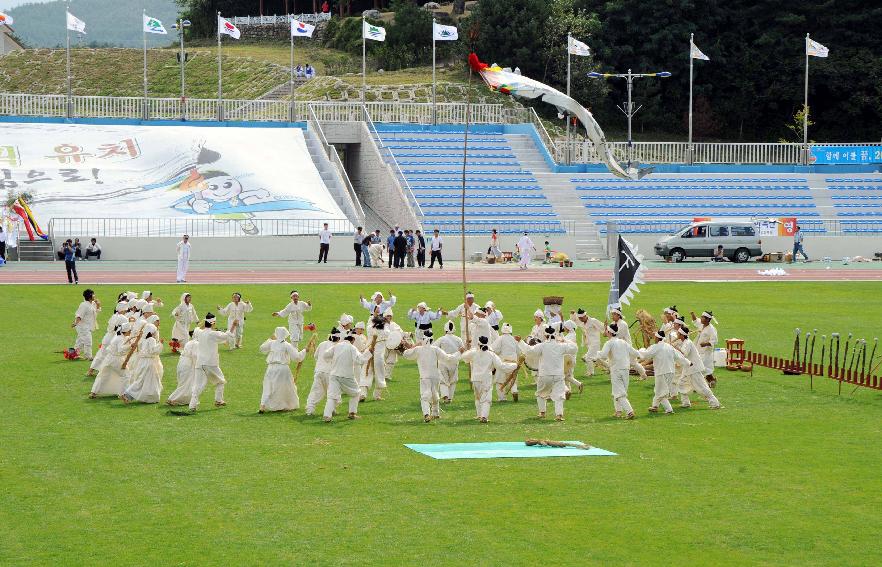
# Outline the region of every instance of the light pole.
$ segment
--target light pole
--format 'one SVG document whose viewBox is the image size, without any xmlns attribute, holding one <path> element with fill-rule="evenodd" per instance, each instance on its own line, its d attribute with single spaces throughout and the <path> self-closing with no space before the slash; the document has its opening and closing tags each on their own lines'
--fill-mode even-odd
<svg viewBox="0 0 882 567">
<path fill-rule="evenodd" d="M 666 78 L 671 76 L 671 73 L 666 71 L 650 73 L 633 73 L 628 68 L 628 72 L 619 74 L 613 73 L 606 73 L 590 72 L 586 75 L 590 78 L 625 78 L 627 87 L 627 102 L 622 106 L 616 106 L 627 116 L 628 126 L 627 142 L 628 154 L 628 167 L 631 167 L 633 149 L 632 130 L 632 117 L 642 108 L 642 104 L 635 109 L 632 100 L 633 81 L 635 78 L 650 77 Z"/>
<path fill-rule="evenodd" d="M 189 20 L 179 19 L 176 23 L 172 25 L 172 28 L 178 30 L 180 45 L 180 53 L 179 57 L 180 63 L 180 77 L 181 83 L 180 94 L 181 116 L 182 121 L 186 121 L 185 76 L 185 68 L 186 56 L 184 48 L 184 30 L 192 25 Z"/>
</svg>

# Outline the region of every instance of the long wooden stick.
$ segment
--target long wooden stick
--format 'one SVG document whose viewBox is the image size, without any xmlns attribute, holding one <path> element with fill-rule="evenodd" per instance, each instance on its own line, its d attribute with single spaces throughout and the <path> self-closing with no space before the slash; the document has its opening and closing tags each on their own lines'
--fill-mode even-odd
<svg viewBox="0 0 882 567">
<path fill-rule="evenodd" d="M 316 339 L 316 334 L 314 331 L 305 348 L 308 354 L 314 352 Z M 303 363 L 303 359 L 297 363 L 293 379 L 294 385 L 298 381 L 301 370 Z"/>
</svg>

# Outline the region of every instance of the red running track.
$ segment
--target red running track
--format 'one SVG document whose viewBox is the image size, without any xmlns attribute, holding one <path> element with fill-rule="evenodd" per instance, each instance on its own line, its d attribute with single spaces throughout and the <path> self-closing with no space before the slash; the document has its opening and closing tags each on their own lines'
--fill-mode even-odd
<svg viewBox="0 0 882 567">
<path fill-rule="evenodd" d="M 190 271 L 187 284 L 246 283 L 453 283 L 461 282 L 461 271 L 456 268 L 445 270 L 421 270 L 409 269 L 392 271 L 384 268 L 367 270 L 331 268 L 323 269 L 312 268 L 297 270 L 250 270 Z M 782 276 L 759 276 L 756 269 L 670 268 L 655 270 L 650 269 L 646 273 L 646 281 L 882 281 L 882 270 L 868 269 L 799 269 Z M 525 271 L 514 269 L 483 269 L 468 270 L 468 280 L 475 282 L 609 282 L 610 269 L 537 269 Z M 80 284 L 175 284 L 175 272 L 147 271 L 114 271 L 106 270 L 92 271 L 80 270 Z M 45 270 L 24 271 L 0 269 L 0 284 L 66 284 L 66 277 L 62 267 L 58 272 Z"/>
</svg>

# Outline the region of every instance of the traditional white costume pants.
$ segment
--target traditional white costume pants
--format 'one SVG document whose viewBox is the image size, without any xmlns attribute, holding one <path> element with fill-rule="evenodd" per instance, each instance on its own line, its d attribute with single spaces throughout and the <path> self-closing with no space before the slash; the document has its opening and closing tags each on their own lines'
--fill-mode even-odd
<svg viewBox="0 0 882 567">
<path fill-rule="evenodd" d="M 673 381 L 675 375 L 672 371 L 671 373 L 659 374 L 655 375 L 654 397 L 651 406 L 656 408 L 660 406 L 664 409 L 665 413 L 672 413 L 673 409 L 668 399 L 672 394 Z"/>
<path fill-rule="evenodd" d="M 704 375 L 707 376 L 714 374 L 714 348 L 708 348 L 701 350 L 701 357 L 703 364 L 705 368 Z"/>
<path fill-rule="evenodd" d="M 459 365 L 457 364 L 451 367 L 443 364 L 439 365 L 440 379 L 440 394 L 442 398 L 446 398 L 451 401 L 453 400 L 459 376 L 458 375 Z"/>
<path fill-rule="evenodd" d="M 224 391 L 226 380 L 219 366 L 213 366 L 197 365 L 195 371 L 193 391 L 191 399 L 189 403 L 189 408 L 195 410 L 198 406 L 200 397 L 206 387 L 210 383 L 215 385 L 215 403 L 224 402 Z"/>
<path fill-rule="evenodd" d="M 627 368 L 620 370 L 611 370 L 610 376 L 611 380 L 612 394 L 614 401 L 614 407 L 616 412 L 623 412 L 626 414 L 633 413 L 633 409 L 627 397 L 627 393 L 629 384 L 629 372 Z"/>
<path fill-rule="evenodd" d="M 360 391 L 358 385 L 353 377 L 343 377 L 332 374 L 329 378 L 329 383 L 326 401 L 324 411 L 324 418 L 331 418 L 338 405 L 341 403 L 343 393 L 350 397 L 348 405 L 350 415 L 357 413 L 360 396 Z"/>
<path fill-rule="evenodd" d="M 564 415 L 564 402 L 566 394 L 566 388 L 563 375 L 537 375 L 537 386 L 536 395 L 538 408 L 540 412 L 545 413 L 547 406 L 547 400 L 552 399 L 555 410 L 555 415 Z"/>
<path fill-rule="evenodd" d="M 239 322 L 239 323 L 233 331 L 234 341 L 230 345 L 231 350 L 236 347 L 241 347 L 243 340 L 244 334 L 244 330 L 245 320 Z"/>
<path fill-rule="evenodd" d="M 80 354 L 81 357 L 90 360 L 93 358 L 92 349 L 93 346 L 92 331 L 87 329 L 82 325 L 76 327 L 76 333 L 77 335 L 74 347 Z"/>
<path fill-rule="evenodd" d="M 189 265 L 189 258 L 182 258 L 177 261 L 176 281 L 181 282 L 185 281 Z"/>
<path fill-rule="evenodd" d="M 325 372 L 316 372 L 314 375 L 314 379 L 309 393 L 308 394 L 306 405 L 306 415 L 313 415 L 316 407 L 319 402 L 327 396 L 329 384 L 329 375 Z"/>
<path fill-rule="evenodd" d="M 485 381 L 478 381 L 472 382 L 474 391 L 476 413 L 478 418 L 489 418 L 489 414 L 492 400 L 492 383 L 489 379 Z"/>
<path fill-rule="evenodd" d="M 522 254 L 521 257 L 519 264 L 521 268 L 526 269 L 527 269 L 528 266 L 532 258 L 532 253 L 525 253 L 527 254 Z"/>
<path fill-rule="evenodd" d="M 391 372 L 391 370 L 387 371 L 385 354 L 387 349 L 384 342 L 377 342 L 374 349 L 373 363 L 371 370 L 367 372 L 360 384 L 360 396 L 366 397 L 369 389 L 373 383 L 374 390 L 373 397 L 376 401 L 382 398 L 382 391 L 386 389 L 386 380 L 387 372 Z"/>
<path fill-rule="evenodd" d="M 716 408 L 720 407 L 720 403 L 708 385 L 703 372 L 690 372 L 687 377 L 690 385 L 696 392 L 707 400 L 711 408 Z M 681 393 L 680 398 L 682 406 L 691 407 L 691 402 L 687 393 Z"/>
<path fill-rule="evenodd" d="M 511 373 L 501 373 L 497 370 L 494 376 L 495 386 L 498 401 L 507 401 L 507 394 L 503 388 L 503 384 L 511 377 Z M 513 394 L 518 393 L 517 382 L 517 376 L 512 383 L 510 391 Z M 517 364 L 516 360 L 503 359 L 504 362 L 514 363 Z"/>
<path fill-rule="evenodd" d="M 439 399 L 440 374 L 427 378 L 420 377 L 420 392 L 421 408 L 424 415 L 430 415 L 433 417 L 440 417 Z"/>
</svg>

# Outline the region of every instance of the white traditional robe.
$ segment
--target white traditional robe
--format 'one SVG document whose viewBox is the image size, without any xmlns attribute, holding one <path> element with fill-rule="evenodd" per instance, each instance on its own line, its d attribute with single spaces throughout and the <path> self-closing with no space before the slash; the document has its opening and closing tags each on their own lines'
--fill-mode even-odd
<svg viewBox="0 0 882 567">
<path fill-rule="evenodd" d="M 189 333 L 191 329 L 199 320 L 195 307 L 192 303 L 187 304 L 182 302 L 174 308 L 171 315 L 174 319 L 174 324 L 171 336 L 179 341 L 182 346 L 185 346 L 190 339 Z"/>
<path fill-rule="evenodd" d="M 439 403 L 440 371 L 440 365 L 444 363 L 456 363 L 459 359 L 459 353 L 449 354 L 437 346 L 431 345 L 420 345 L 404 351 L 403 357 L 410 360 L 416 360 L 420 378 L 420 392 L 421 408 L 424 416 L 439 417 L 440 413 Z"/>
<path fill-rule="evenodd" d="M 458 316 L 460 319 L 459 323 L 460 327 L 460 336 L 464 341 L 466 334 L 466 325 L 467 321 L 466 314 L 468 311 L 472 317 L 479 307 L 474 301 L 470 306 L 464 303 L 459 305 L 454 309 L 448 312 L 448 318 L 451 320 L 455 320 Z"/>
<path fill-rule="evenodd" d="M 712 375 L 714 372 L 714 353 L 718 339 L 717 332 L 712 322 L 705 326 L 700 326 L 700 330 L 697 338 L 695 342 L 697 348 L 701 356 L 705 369 L 704 371 L 705 375 Z M 703 343 L 710 343 L 709 346 L 702 346 Z"/>
<path fill-rule="evenodd" d="M 519 350 L 518 343 L 511 334 L 502 334 L 497 337 L 495 341 L 490 345 L 490 349 L 498 355 L 504 362 L 517 363 L 519 358 Z M 504 402 L 507 398 L 507 394 L 503 389 L 503 384 L 510 378 L 511 374 L 496 372 L 494 381 L 496 386 L 497 399 Z M 512 394 L 518 394 L 517 380 L 515 377 L 510 390 Z"/>
<path fill-rule="evenodd" d="M 125 373 L 121 366 L 130 349 L 125 343 L 127 337 L 123 335 L 115 335 L 113 339 L 104 345 L 102 349 L 105 353 L 103 361 L 91 389 L 91 393 L 97 396 L 118 396 L 124 390 Z"/>
<path fill-rule="evenodd" d="M 129 320 L 125 315 L 118 313 L 114 313 L 108 320 L 106 332 L 102 339 L 98 352 L 95 355 L 90 366 L 90 370 L 100 370 L 108 353 L 106 348 L 116 335 L 116 327 L 122 325 Z"/>
<path fill-rule="evenodd" d="M 520 256 L 520 267 L 525 270 L 529 264 L 536 249 L 534 243 L 527 235 L 523 235 L 518 242 L 517 245 Z"/>
<path fill-rule="evenodd" d="M 328 340 L 319 343 L 314 352 L 315 365 L 313 382 L 307 398 L 306 407 L 306 415 L 313 415 L 318 403 L 326 397 L 329 383 L 329 374 L 331 367 L 331 361 L 324 359 L 324 354 L 333 347 L 336 343 Z"/>
<path fill-rule="evenodd" d="M 238 321 L 238 325 L 233 332 L 235 341 L 229 348 L 240 347 L 243 340 L 246 314 L 253 311 L 253 306 L 249 303 L 240 300 L 238 304 L 231 301 L 224 307 L 219 310 L 220 314 L 228 317 L 227 328 L 231 329 L 234 321 Z"/>
<path fill-rule="evenodd" d="M 471 349 L 462 354 L 462 360 L 471 366 L 471 380 L 474 390 L 476 414 L 479 419 L 488 419 L 492 400 L 493 371 L 511 374 L 518 366 L 514 363 L 507 363 L 501 360 L 499 356 L 490 350 Z"/>
<path fill-rule="evenodd" d="M 263 382 L 263 390 L 260 405 L 268 411 L 286 411 L 298 409 L 300 405 L 297 388 L 293 380 L 293 376 L 290 365 L 304 360 L 306 353 L 306 349 L 298 351 L 290 342 L 270 338 L 266 340 L 259 348 L 260 352 L 267 355 L 266 360 L 267 367 Z"/>
<path fill-rule="evenodd" d="M 101 310 L 95 302 L 82 301 L 79 305 L 75 315 L 81 321 L 75 326 L 76 338 L 74 348 L 79 352 L 81 357 L 91 360 L 93 356 L 92 353 L 93 342 L 92 337 L 92 332 L 97 329 L 97 313 Z"/>
<path fill-rule="evenodd" d="M 573 342 L 564 340 L 551 340 L 531 346 L 524 342 L 519 342 L 519 348 L 524 354 L 531 353 L 538 355 L 537 387 L 536 394 L 538 408 L 541 413 L 545 413 L 547 405 L 547 400 L 551 399 L 554 404 L 556 416 L 563 416 L 564 402 L 566 395 L 566 388 L 564 380 L 565 370 L 565 357 L 577 355 L 578 347 Z"/>
<path fill-rule="evenodd" d="M 706 372 L 698 347 L 688 338 L 684 338 L 679 346 L 679 348 L 685 358 L 687 358 L 693 365 L 685 369 L 688 382 L 695 391 L 707 400 L 711 408 L 720 408 L 720 402 L 709 387 L 705 378 Z M 692 406 L 687 393 L 681 389 L 681 405 L 687 407 Z"/>
<path fill-rule="evenodd" d="M 392 295 L 388 299 L 381 301 L 381 303 L 377 304 L 374 299 L 367 299 L 361 298 L 360 302 L 363 308 L 367 309 L 371 316 L 379 314 L 380 316 L 396 304 L 397 300 L 396 296 Z"/>
<path fill-rule="evenodd" d="M 615 411 L 633 414 L 633 409 L 629 402 L 627 397 L 629 382 L 629 370 L 631 366 L 631 360 L 640 354 L 629 343 L 617 337 L 609 339 L 597 355 L 599 359 L 607 359 L 610 372 L 611 385 Z"/>
<path fill-rule="evenodd" d="M 647 348 L 639 350 L 640 358 L 653 361 L 653 369 L 655 381 L 654 396 L 652 404 L 652 408 L 662 407 L 666 413 L 672 413 L 673 411 L 668 398 L 674 395 L 673 384 L 676 362 L 686 366 L 690 365 L 689 361 L 676 349 L 667 342 L 660 341 Z"/>
<path fill-rule="evenodd" d="M 198 408 L 200 396 L 209 382 L 215 385 L 215 403 L 223 403 L 226 379 L 219 365 L 219 357 L 218 348 L 220 344 L 232 344 L 235 339 L 234 333 L 230 331 L 223 332 L 208 328 L 199 328 L 194 331 L 193 339 L 197 341 L 196 354 L 196 367 L 192 397 L 189 404 L 189 409 L 194 410 Z"/>
<path fill-rule="evenodd" d="M 177 264 L 176 281 L 181 282 L 185 281 L 189 265 L 191 246 L 190 242 L 185 242 L 182 240 L 177 245 Z"/>
<path fill-rule="evenodd" d="M 177 387 L 167 399 L 168 405 L 188 405 L 191 400 L 195 378 L 197 341 L 193 340 L 189 340 L 181 351 L 176 370 L 177 378 Z"/>
<path fill-rule="evenodd" d="M 408 312 L 408 318 L 414 321 L 415 329 L 414 334 L 414 338 L 418 343 L 422 343 L 424 336 L 423 331 L 432 329 L 432 322 L 441 318 L 442 314 L 441 310 L 426 310 L 421 314 L 418 309 L 410 309 Z"/>
<path fill-rule="evenodd" d="M 373 355 L 368 351 L 361 353 L 349 341 L 341 341 L 323 355 L 325 360 L 332 363 L 327 398 L 324 410 L 324 419 L 330 419 L 337 406 L 342 400 L 343 393 L 349 396 L 348 410 L 350 414 L 356 414 L 360 397 L 360 389 L 355 379 L 357 366 L 367 362 Z"/>
<path fill-rule="evenodd" d="M 312 309 L 312 305 L 304 301 L 295 302 L 292 300 L 282 310 L 278 312 L 280 317 L 287 317 L 288 323 L 288 329 L 291 336 L 291 344 L 298 345 L 302 338 L 303 327 L 304 323 L 304 313 Z"/>
<path fill-rule="evenodd" d="M 459 376 L 458 377 L 459 362 L 445 362 L 438 367 L 441 375 L 440 386 L 440 395 L 449 401 L 453 400 Z M 450 354 L 458 353 L 463 346 L 463 340 L 452 333 L 447 333 L 434 344 L 442 349 L 445 353 Z"/>
<path fill-rule="evenodd" d="M 125 390 L 123 394 L 127 399 L 144 403 L 159 403 L 162 389 L 163 366 L 159 356 L 164 346 L 153 337 L 140 339 L 137 349 L 139 356 L 136 366 L 133 371 L 133 381 Z"/>
</svg>

